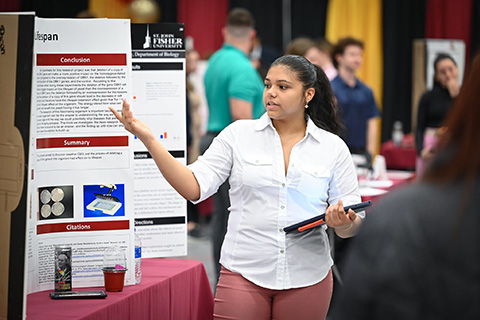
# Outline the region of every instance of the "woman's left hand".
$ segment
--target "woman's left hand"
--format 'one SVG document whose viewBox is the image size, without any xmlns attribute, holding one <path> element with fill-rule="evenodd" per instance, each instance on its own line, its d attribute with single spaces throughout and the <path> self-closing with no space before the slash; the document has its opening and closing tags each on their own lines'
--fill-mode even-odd
<svg viewBox="0 0 480 320">
<path fill-rule="evenodd" d="M 327 226 L 336 228 L 337 230 L 347 229 L 354 225 L 353 224 L 357 216 L 355 212 L 351 209 L 345 214 L 343 203 L 340 199 L 337 204 L 331 205 L 327 208 L 326 215 L 325 219 Z"/>
</svg>

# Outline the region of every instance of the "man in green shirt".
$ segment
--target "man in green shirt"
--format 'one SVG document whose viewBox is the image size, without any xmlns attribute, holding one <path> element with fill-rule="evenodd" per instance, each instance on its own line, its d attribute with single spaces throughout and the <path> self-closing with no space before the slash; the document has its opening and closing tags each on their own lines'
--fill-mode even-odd
<svg viewBox="0 0 480 320">
<path fill-rule="evenodd" d="M 250 12 L 244 9 L 238 8 L 231 10 L 227 18 L 226 27 L 222 29 L 224 40 L 223 46 L 211 56 L 204 78 L 205 90 L 209 111 L 209 116 L 206 135 L 202 138 L 200 149 L 201 154 L 206 150 L 216 135 L 231 123 L 239 119 L 255 119 L 260 117 L 265 111 L 262 100 L 264 84 L 259 74 L 250 61 L 248 55 L 252 47 L 255 35 L 254 20 Z M 221 246 L 226 232 L 230 202 L 228 193 L 229 185 L 227 180 L 213 197 L 213 211 L 211 221 L 211 228 L 213 247 L 213 256 L 217 274 L 217 280 L 220 273 L 220 266 L 219 262 Z"/>
<path fill-rule="evenodd" d="M 255 31 L 253 27 L 253 18 L 245 9 L 233 9 L 227 20 L 227 25 L 223 30 L 225 42 L 221 48 L 213 54 L 209 61 L 204 80 L 205 84 L 205 89 L 209 110 L 209 115 L 207 131 L 218 133 L 235 120 L 258 118 L 265 112 L 262 100 L 263 90 L 263 82 L 258 73 L 251 63 L 248 57 Z"/>
</svg>

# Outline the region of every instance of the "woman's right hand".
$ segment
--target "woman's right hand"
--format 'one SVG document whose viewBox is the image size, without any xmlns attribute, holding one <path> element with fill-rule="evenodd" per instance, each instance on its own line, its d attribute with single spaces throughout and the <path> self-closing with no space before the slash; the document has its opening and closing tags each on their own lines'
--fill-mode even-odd
<svg viewBox="0 0 480 320">
<path fill-rule="evenodd" d="M 154 138 L 153 134 L 149 127 L 144 123 L 138 119 L 133 116 L 133 112 L 130 109 L 130 105 L 124 98 L 122 112 L 120 113 L 112 107 L 109 108 L 115 116 L 124 126 L 126 130 L 138 137 L 141 141 L 145 143 Z"/>
<path fill-rule="evenodd" d="M 460 91 L 460 86 L 456 78 L 452 78 L 447 81 L 446 86 L 447 90 L 448 90 L 451 97 L 452 98 L 456 98 L 458 95 Z"/>
</svg>

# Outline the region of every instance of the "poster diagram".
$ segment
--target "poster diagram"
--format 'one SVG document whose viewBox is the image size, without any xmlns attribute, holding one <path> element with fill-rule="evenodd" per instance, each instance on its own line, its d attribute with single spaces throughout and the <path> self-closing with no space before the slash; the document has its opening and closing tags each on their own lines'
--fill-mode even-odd
<svg viewBox="0 0 480 320">
<path fill-rule="evenodd" d="M 94 217 L 117 216 L 124 216 L 125 212 L 123 204 L 125 200 L 124 195 L 124 184 L 117 185 L 113 184 L 102 184 L 100 185 L 92 185 L 84 186 L 84 204 L 86 205 L 84 213 L 84 217 Z"/>
<path fill-rule="evenodd" d="M 38 218 L 39 220 L 54 219 L 60 219 L 73 218 L 73 186 L 51 186 L 45 187 L 38 188 L 39 200 L 39 206 L 40 206 Z"/>
</svg>

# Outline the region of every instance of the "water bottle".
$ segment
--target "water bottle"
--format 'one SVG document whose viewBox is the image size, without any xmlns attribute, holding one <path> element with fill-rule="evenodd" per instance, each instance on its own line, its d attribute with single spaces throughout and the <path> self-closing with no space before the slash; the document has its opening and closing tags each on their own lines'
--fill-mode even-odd
<svg viewBox="0 0 480 320">
<path fill-rule="evenodd" d="M 395 146 L 400 146 L 402 142 L 404 134 L 403 131 L 403 125 L 401 121 L 395 121 L 393 127 L 392 135 L 392 139 L 394 143 Z"/>
<path fill-rule="evenodd" d="M 135 240 L 135 284 L 139 284 L 141 280 L 142 275 L 141 268 L 141 255 L 142 247 L 141 240 L 137 234 L 136 231 L 136 227 L 135 230 L 135 234 L 134 232 Z"/>
</svg>

